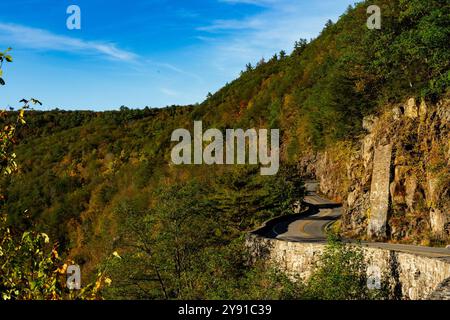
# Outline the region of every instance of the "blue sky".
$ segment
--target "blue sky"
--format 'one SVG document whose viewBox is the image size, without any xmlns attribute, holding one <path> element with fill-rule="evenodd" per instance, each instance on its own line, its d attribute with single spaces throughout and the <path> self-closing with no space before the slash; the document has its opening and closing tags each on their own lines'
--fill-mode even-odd
<svg viewBox="0 0 450 320">
<path fill-rule="evenodd" d="M 175 104 L 189 104 L 203 101 L 208 92 L 214 92 L 228 82 L 236 78 L 248 62 L 257 63 L 262 57 L 269 58 L 279 50 L 291 51 L 294 42 L 300 38 L 311 38 L 317 36 L 328 19 L 336 20 L 354 0 L 174 0 L 15 0 L 3 3 L 0 12 L 0 50 L 12 47 L 13 63 L 4 66 L 4 75 L 7 85 L 0 88 L 0 106 L 17 106 L 20 99 L 32 97 L 40 99 L 44 103 L 43 110 L 56 108 L 102 110 L 116 109 L 123 104 L 131 108 L 158 107 Z M 81 30 L 68 30 L 66 26 L 67 6 L 77 4 L 81 9 Z"/>
</svg>

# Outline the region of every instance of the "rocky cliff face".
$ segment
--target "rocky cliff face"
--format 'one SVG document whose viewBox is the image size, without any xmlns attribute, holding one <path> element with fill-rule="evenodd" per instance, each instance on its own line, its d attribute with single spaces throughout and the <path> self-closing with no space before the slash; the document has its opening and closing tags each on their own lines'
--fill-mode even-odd
<svg viewBox="0 0 450 320">
<path fill-rule="evenodd" d="M 363 121 L 363 126 L 366 132 L 356 143 L 341 143 L 313 156 L 306 157 L 301 160 L 301 166 L 303 171 L 315 176 L 320 182 L 320 192 L 343 203 L 345 213 L 342 220 L 342 231 L 346 236 L 362 238 L 383 239 L 427 245 L 431 242 L 438 244 L 448 243 L 450 236 L 450 104 L 448 97 L 434 105 L 411 98 L 404 103 L 386 109 L 383 113 L 366 117 Z"/>
</svg>

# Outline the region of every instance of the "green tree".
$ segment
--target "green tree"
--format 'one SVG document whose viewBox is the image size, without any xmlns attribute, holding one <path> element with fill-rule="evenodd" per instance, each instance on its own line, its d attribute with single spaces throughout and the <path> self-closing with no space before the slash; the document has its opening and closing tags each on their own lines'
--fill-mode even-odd
<svg viewBox="0 0 450 320">
<path fill-rule="evenodd" d="M 367 260 L 361 247 L 356 244 L 347 244 L 343 242 L 335 236 L 329 235 L 328 244 L 316 263 L 313 273 L 304 285 L 302 295 L 305 299 L 324 300 L 356 300 L 379 299 L 385 299 L 389 297 L 384 285 L 379 289 L 369 289 L 367 285 Z"/>
<path fill-rule="evenodd" d="M 105 276 L 100 272 L 96 281 L 85 286 L 82 290 L 69 292 L 65 287 L 66 271 L 67 264 L 62 265 L 57 249 L 57 245 L 50 245 L 47 234 L 30 230 L 22 232 L 7 224 L 7 214 L 4 210 L 3 202 L 4 198 L 3 190 L 0 191 L 0 299 L 7 300 L 54 299 L 98 299 L 100 287 Z M 18 111 L 14 121 L 10 123 L 7 111 L 0 111 L 0 117 L 3 127 L 0 133 L 0 174 L 9 176 L 18 171 L 13 147 L 17 142 L 18 128 L 26 123 L 24 113 L 29 103 L 36 104 L 41 104 L 37 99 L 26 100 L 22 99 L 24 106 Z M 0 75 L 2 75 L 1 68 L 3 61 L 12 62 L 12 57 L 6 53 L 0 53 Z M 6 83 L 0 77 L 2 85 Z"/>
</svg>

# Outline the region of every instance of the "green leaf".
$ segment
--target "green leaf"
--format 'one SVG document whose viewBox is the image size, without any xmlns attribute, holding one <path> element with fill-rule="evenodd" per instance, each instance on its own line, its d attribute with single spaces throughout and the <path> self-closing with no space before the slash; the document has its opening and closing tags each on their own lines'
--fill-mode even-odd
<svg viewBox="0 0 450 320">
<path fill-rule="evenodd" d="M 5 80 L 4 82 L 3 78 L 0 78 L 0 85 L 5 85 Z"/>
<path fill-rule="evenodd" d="M 9 55 L 5 55 L 5 57 L 6 61 L 11 62 L 13 61 L 13 58 Z"/>
</svg>

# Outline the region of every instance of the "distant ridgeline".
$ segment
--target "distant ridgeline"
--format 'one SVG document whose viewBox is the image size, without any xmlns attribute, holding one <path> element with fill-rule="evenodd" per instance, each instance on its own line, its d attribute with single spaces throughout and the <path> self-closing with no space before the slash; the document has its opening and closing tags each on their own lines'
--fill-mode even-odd
<svg viewBox="0 0 450 320">
<path fill-rule="evenodd" d="M 71 256 L 88 270 L 93 270 L 112 250 L 123 246 L 132 229 L 122 220 L 167 213 L 158 211 L 160 203 L 181 203 L 189 193 L 185 188 L 199 188 L 205 204 L 214 208 L 212 216 L 202 216 L 203 221 L 211 221 L 210 230 L 201 235 L 210 237 L 211 242 L 199 241 L 206 246 L 214 246 L 229 241 L 267 218 L 286 213 L 286 203 L 301 194 L 294 172 L 288 165 L 296 165 L 305 157 L 342 143 L 352 143 L 362 136 L 362 117 L 381 112 L 386 105 L 404 101 L 409 97 L 423 98 L 432 103 L 439 100 L 448 91 L 450 55 L 448 43 L 450 36 L 450 9 L 446 0 L 377 0 L 375 4 L 381 8 L 382 22 L 380 30 L 366 28 L 367 8 L 373 1 L 361 3 L 347 10 L 336 23 L 328 23 L 319 36 L 309 42 L 300 39 L 291 55 L 280 53 L 253 66 L 249 64 L 241 76 L 207 98 L 199 105 L 158 109 L 132 110 L 124 107 L 115 112 L 59 111 L 40 112 L 32 111 L 27 113 L 27 126 L 21 133 L 21 141 L 16 151 L 21 173 L 12 178 L 5 200 L 11 223 L 25 227 L 32 222 L 59 240 L 62 246 L 71 249 Z M 202 121 L 205 128 L 216 128 L 222 131 L 229 128 L 280 129 L 280 172 L 274 177 L 260 177 L 258 168 L 246 166 L 170 166 L 171 134 L 175 129 L 182 128 L 192 131 L 194 121 Z M 179 193 L 172 194 L 171 186 L 178 186 Z M 209 210 L 197 208 L 207 215 Z M 191 229 L 198 226 L 191 220 Z M 174 201 L 166 201 L 170 195 Z"/>
</svg>

